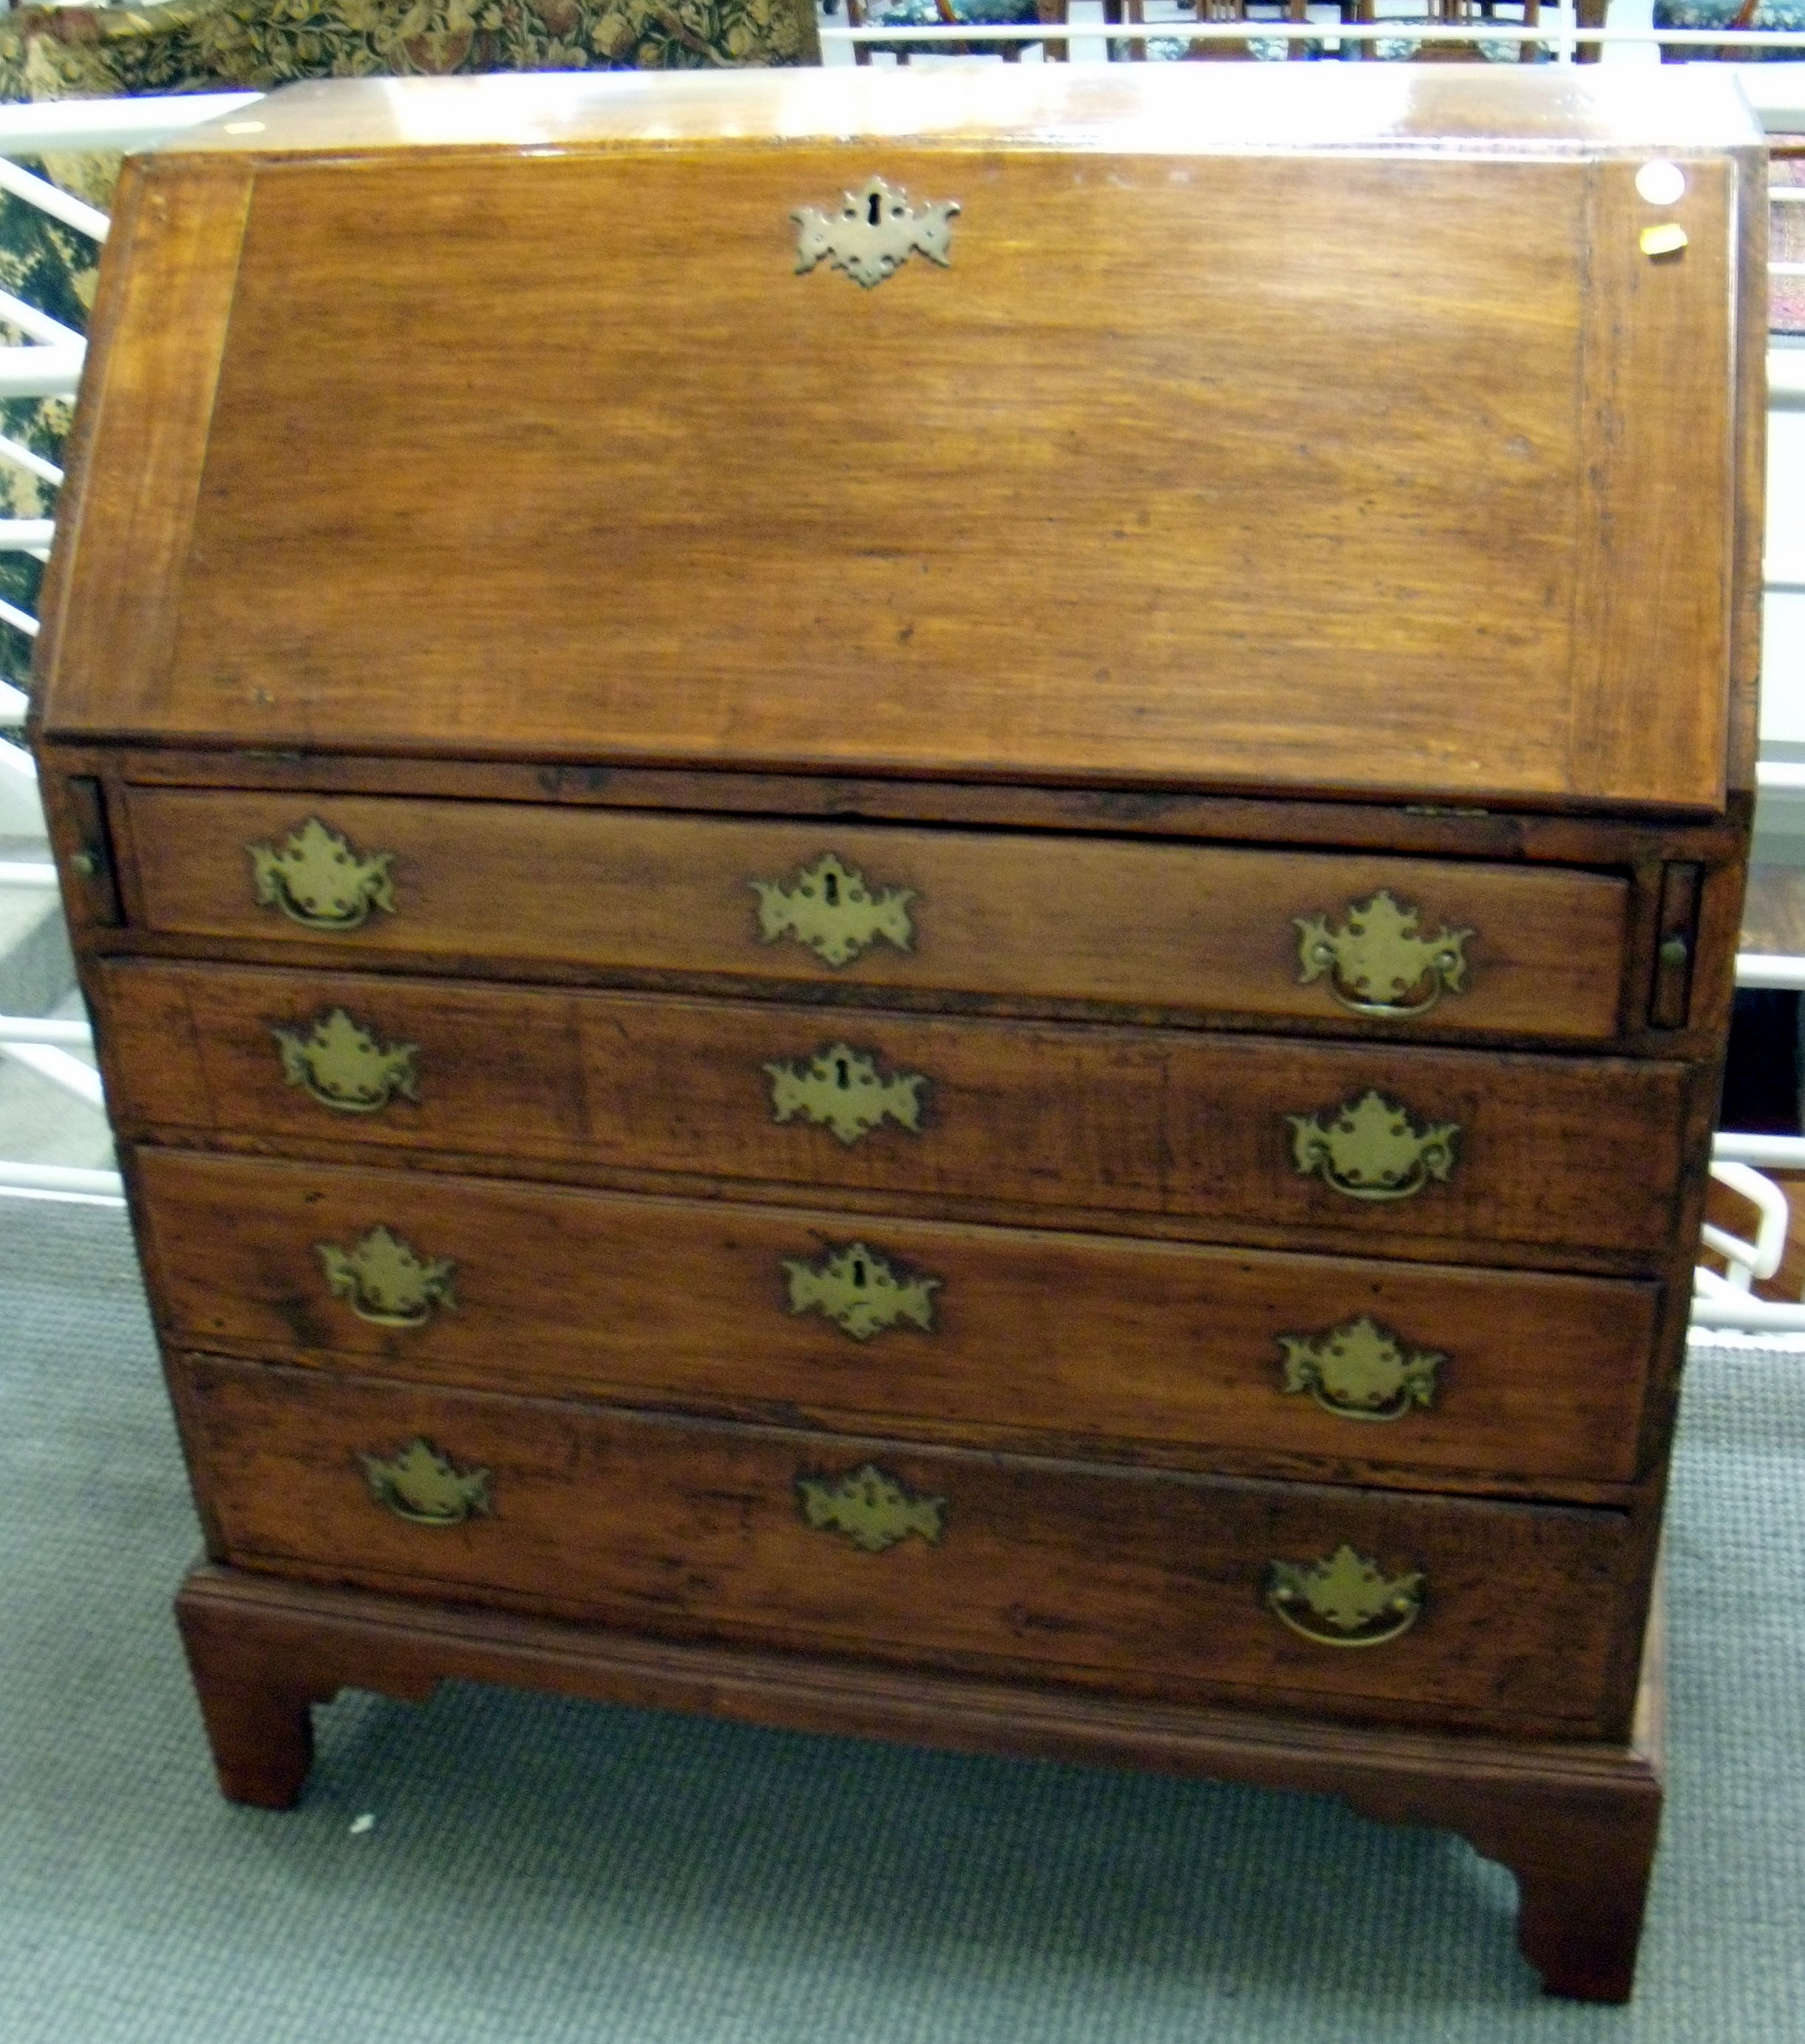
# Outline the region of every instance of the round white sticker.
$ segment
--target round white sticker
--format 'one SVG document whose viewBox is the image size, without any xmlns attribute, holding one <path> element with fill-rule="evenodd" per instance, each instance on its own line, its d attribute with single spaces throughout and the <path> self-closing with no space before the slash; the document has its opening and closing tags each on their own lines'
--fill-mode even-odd
<svg viewBox="0 0 1805 2044">
<path fill-rule="evenodd" d="M 1649 205 L 1665 207 L 1676 204 L 1687 189 L 1685 176 L 1679 165 L 1669 160 L 1658 159 L 1646 163 L 1638 171 L 1634 181 L 1638 194 Z"/>
</svg>

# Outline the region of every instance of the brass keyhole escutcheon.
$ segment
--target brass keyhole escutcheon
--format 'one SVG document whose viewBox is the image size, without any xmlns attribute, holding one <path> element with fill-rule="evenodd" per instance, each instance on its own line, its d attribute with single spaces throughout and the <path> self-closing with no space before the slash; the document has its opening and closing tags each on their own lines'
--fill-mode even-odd
<svg viewBox="0 0 1805 2044">
<path fill-rule="evenodd" d="M 883 1074 L 874 1056 L 858 1051 L 843 1042 L 825 1046 L 805 1063 L 770 1062 L 762 1067 L 770 1080 L 773 1119 L 782 1125 L 797 1118 L 829 1128 L 843 1145 L 852 1145 L 889 1120 L 911 1133 L 920 1133 L 926 1078 L 918 1073 Z"/>
<path fill-rule="evenodd" d="M 905 954 L 912 948 L 913 929 L 907 905 L 916 898 L 914 889 L 869 884 L 862 873 L 829 851 L 785 883 L 755 878 L 748 883 L 758 897 L 758 929 L 760 939 L 769 945 L 788 936 L 806 946 L 831 966 L 839 967 L 855 959 L 881 938 Z"/>
<path fill-rule="evenodd" d="M 933 1296 L 943 1281 L 933 1277 L 903 1274 L 860 1241 L 830 1251 L 813 1265 L 795 1258 L 783 1260 L 788 1307 L 792 1316 L 817 1311 L 854 1339 L 862 1343 L 904 1320 L 926 1333 L 935 1325 Z"/>
<path fill-rule="evenodd" d="M 806 275 L 822 262 L 841 271 L 870 290 L 893 275 L 916 253 L 942 268 L 950 264 L 951 223 L 962 209 L 957 202 L 944 201 L 912 206 L 906 192 L 875 175 L 856 192 L 847 191 L 837 211 L 814 206 L 800 207 L 789 215 L 797 229 L 796 272 Z"/>
<path fill-rule="evenodd" d="M 947 1499 L 914 1494 L 902 1482 L 870 1462 L 836 1480 L 805 1472 L 795 1481 L 802 1518 L 811 1530 L 842 1533 L 866 1554 L 880 1554 L 912 1535 L 935 1546 L 941 1539 Z"/>
</svg>

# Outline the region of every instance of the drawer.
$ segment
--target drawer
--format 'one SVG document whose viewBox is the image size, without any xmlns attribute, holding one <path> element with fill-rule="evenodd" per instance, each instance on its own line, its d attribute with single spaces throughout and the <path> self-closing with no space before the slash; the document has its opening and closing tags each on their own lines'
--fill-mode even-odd
<svg viewBox="0 0 1805 2044">
<path fill-rule="evenodd" d="M 373 1585 L 523 1606 L 643 1631 L 715 1636 L 1100 1683 L 1178 1698 L 1288 1700 L 1320 1710 L 1603 1731 L 1620 1641 L 1630 1633 L 1635 1548 L 1624 1513 L 1089 1469 L 749 1427 L 698 1427 L 570 1404 L 512 1400 L 199 1357 L 182 1364 L 190 1441 L 229 1560 Z"/>
<path fill-rule="evenodd" d="M 1629 892 L 1623 879 L 1561 869 L 1042 836 L 764 822 L 526 805 L 132 789 L 128 805 L 145 917 L 154 931 L 275 943 L 324 941 L 404 958 L 555 962 L 566 967 L 682 973 L 1352 1023 L 1457 1037 L 1520 1034 L 1602 1041 L 1618 1031 Z"/>
<path fill-rule="evenodd" d="M 1682 1170 L 1690 1083 L 1686 1066 L 1660 1062 L 1292 1042 L 1229 1034 L 946 1018 L 413 981 L 126 964 L 95 973 L 111 1104 L 126 1127 L 243 1133 L 285 1140 L 354 1139 L 390 1147 L 993 1203 L 1188 1216 L 1212 1226 L 1345 1232 L 1381 1251 L 1411 1239 L 1518 1245 L 1541 1260 L 1573 1250 L 1653 1256 L 1666 1251 Z"/>
<path fill-rule="evenodd" d="M 143 1236 L 160 1306 L 179 1346 L 291 1354 L 475 1387 L 696 1403 L 783 1418 L 801 1410 L 843 1427 L 892 1416 L 941 1428 L 977 1424 L 1090 1439 L 1350 1459 L 1488 1475 L 1622 1481 L 1630 1479 L 1658 1288 L 1636 1283 L 1196 1247 L 1187 1245 L 594 1193 L 507 1182 L 140 1151 Z"/>
</svg>

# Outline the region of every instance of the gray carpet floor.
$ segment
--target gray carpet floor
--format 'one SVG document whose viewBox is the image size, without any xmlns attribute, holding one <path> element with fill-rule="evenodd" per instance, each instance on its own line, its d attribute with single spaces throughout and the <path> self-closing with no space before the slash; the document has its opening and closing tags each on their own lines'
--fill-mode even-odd
<svg viewBox="0 0 1805 2044">
<path fill-rule="evenodd" d="M 1623 2011 L 1545 2001 L 1514 1950 L 1512 1881 L 1450 1836 L 1375 1827 L 1326 1800 L 830 1741 L 451 1685 L 419 1708 L 351 1695 L 320 1715 L 321 1759 L 302 1808 L 283 1816 L 231 1808 L 216 1795 L 167 1604 L 197 1541 L 123 1221 L 117 1212 L 0 1200 L 0 2039 L 6 2044 L 1175 2044 L 1383 2039 L 1388 2044 L 1569 2044 L 1569 2039 L 1750 2044 L 1805 2038 L 1805 1362 L 1758 1352 L 1699 1354 L 1691 1372 L 1670 1524 L 1674 1643 L 1671 1792 L 1636 2001 Z"/>
</svg>

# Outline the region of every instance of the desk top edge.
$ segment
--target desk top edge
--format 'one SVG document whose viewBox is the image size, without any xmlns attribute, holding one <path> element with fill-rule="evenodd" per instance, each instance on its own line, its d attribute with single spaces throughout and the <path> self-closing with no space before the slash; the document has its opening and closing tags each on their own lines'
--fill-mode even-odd
<svg viewBox="0 0 1805 2044">
<path fill-rule="evenodd" d="M 1549 156 L 1761 148 L 1763 132 L 1735 82 L 1696 67 L 1628 73 L 1573 67 L 1075 64 L 935 71 L 789 68 L 698 74 L 574 73 L 305 82 L 164 141 L 156 157 L 359 156 L 414 149 L 642 149 L 724 144 L 808 144 L 907 140 L 930 148 L 978 146 L 1156 156 L 1362 152 Z"/>
</svg>

